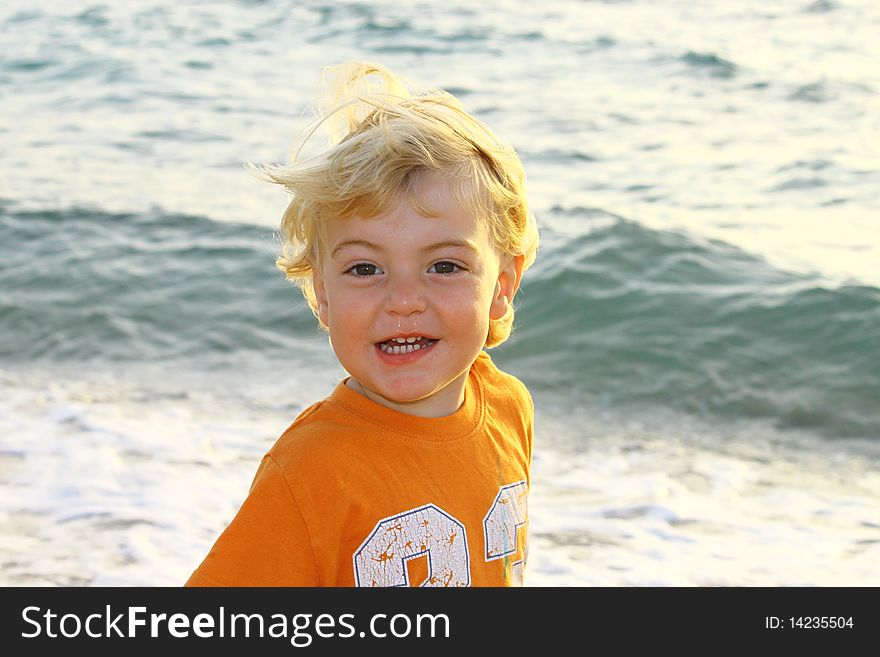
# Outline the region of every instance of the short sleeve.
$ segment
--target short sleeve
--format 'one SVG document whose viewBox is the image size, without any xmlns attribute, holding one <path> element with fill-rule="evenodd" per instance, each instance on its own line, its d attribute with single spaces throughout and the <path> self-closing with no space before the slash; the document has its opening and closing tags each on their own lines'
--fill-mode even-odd
<svg viewBox="0 0 880 657">
<path fill-rule="evenodd" d="M 317 568 L 308 530 L 296 501 L 277 462 L 267 454 L 261 463 L 248 496 L 232 521 L 221 534 L 208 554 L 186 583 L 186 586 L 319 586 Z"/>
<path fill-rule="evenodd" d="M 527 453 L 528 463 L 531 464 L 533 452 L 534 434 L 534 401 L 527 389 L 525 393 L 529 403 L 529 413 L 527 421 Z"/>
</svg>

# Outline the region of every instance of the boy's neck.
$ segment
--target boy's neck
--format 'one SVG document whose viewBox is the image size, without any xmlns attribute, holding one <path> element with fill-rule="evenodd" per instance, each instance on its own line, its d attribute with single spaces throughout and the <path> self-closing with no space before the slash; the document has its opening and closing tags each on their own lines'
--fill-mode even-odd
<svg viewBox="0 0 880 657">
<path fill-rule="evenodd" d="M 349 377 L 344 384 L 356 392 L 381 405 L 405 414 L 429 418 L 442 417 L 454 414 L 464 404 L 466 385 L 469 371 L 465 371 L 441 390 L 426 398 L 408 402 L 397 402 L 388 399 L 362 386 L 354 377 Z"/>
</svg>

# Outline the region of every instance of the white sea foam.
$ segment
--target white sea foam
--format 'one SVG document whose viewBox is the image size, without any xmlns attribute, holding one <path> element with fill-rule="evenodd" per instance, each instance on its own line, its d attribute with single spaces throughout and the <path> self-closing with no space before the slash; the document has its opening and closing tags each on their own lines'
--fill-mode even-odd
<svg viewBox="0 0 880 657">
<path fill-rule="evenodd" d="M 876 585 L 880 580 L 880 478 L 875 459 L 812 443 L 810 453 L 763 440 L 758 426 L 750 433 L 711 443 L 691 433 L 692 428 L 669 423 L 660 435 L 624 425 L 616 436 L 607 435 L 612 426 L 594 421 L 581 425 L 581 436 L 589 446 L 585 451 L 547 448 L 536 453 L 530 502 L 531 546 L 527 585 L 657 586 L 847 586 Z M 564 426 L 545 417 L 548 432 Z"/>
<path fill-rule="evenodd" d="M 880 580 L 880 479 L 874 459 L 824 446 L 799 453 L 750 433 L 748 441 L 702 441 L 692 426 L 670 422 L 659 432 L 644 423 L 576 413 L 568 418 L 540 405 L 530 504 L 530 550 L 526 584 L 531 586 L 654 585 L 876 585 Z M 307 384 L 288 392 L 239 384 L 238 389 L 215 385 L 212 391 L 166 383 L 161 389 L 123 380 L 82 380 L 7 372 L 0 374 L 0 549 L 4 555 L 0 585 L 181 585 L 243 501 L 260 458 L 302 406 L 321 394 Z M 326 387 L 331 377 L 324 375 L 316 386 Z"/>
<path fill-rule="evenodd" d="M 192 392 L 169 396 L 166 390 L 145 389 L 129 382 L 49 380 L 45 374 L 22 378 L 8 373 L 0 383 L 0 448 L 3 498 L 0 522 L 0 544 L 6 557 L 1 580 L 5 584 L 181 585 L 243 501 L 260 458 L 300 408 L 294 402 L 254 406 L 244 401 L 232 405 L 223 395 Z"/>
</svg>

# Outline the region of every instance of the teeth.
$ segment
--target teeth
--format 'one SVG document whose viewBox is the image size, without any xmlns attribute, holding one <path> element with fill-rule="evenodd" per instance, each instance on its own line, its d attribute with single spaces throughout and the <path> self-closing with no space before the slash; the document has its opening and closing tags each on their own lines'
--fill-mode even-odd
<svg viewBox="0 0 880 657">
<path fill-rule="evenodd" d="M 398 346 L 388 346 L 385 342 L 379 346 L 383 352 L 397 355 L 398 354 L 411 353 L 420 349 L 424 347 L 419 344 L 406 344 Z"/>
<path fill-rule="evenodd" d="M 435 343 L 436 339 L 429 339 L 419 336 L 420 337 L 400 338 L 392 338 L 378 345 L 381 351 L 390 354 L 400 354 L 411 353 L 420 349 L 427 348 Z M 416 343 L 420 340 L 425 340 L 425 343 Z"/>
</svg>

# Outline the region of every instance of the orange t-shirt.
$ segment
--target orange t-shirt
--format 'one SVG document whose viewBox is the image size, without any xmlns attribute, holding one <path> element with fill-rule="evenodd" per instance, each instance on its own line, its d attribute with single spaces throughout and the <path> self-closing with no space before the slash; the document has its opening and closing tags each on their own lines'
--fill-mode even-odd
<svg viewBox="0 0 880 657">
<path fill-rule="evenodd" d="M 296 419 L 264 457 L 243 506 L 188 581 L 187 586 L 499 586 L 520 584 L 527 554 L 527 502 L 533 431 L 533 403 L 521 381 L 497 369 L 484 351 L 470 368 L 463 406 L 452 415 L 432 419 L 409 415 L 381 406 L 340 382 L 330 397 L 309 407 Z"/>
</svg>

